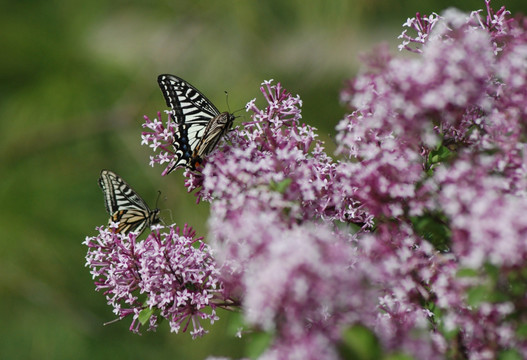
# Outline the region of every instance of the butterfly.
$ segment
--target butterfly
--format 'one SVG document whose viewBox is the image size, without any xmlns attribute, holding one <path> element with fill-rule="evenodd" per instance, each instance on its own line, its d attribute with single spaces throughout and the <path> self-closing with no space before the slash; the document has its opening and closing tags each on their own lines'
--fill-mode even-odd
<svg viewBox="0 0 527 360">
<path fill-rule="evenodd" d="M 110 221 L 119 224 L 115 231 L 117 233 L 125 233 L 134 232 L 140 235 L 146 227 L 160 222 L 159 215 L 159 209 L 150 210 L 146 203 L 120 176 L 109 170 L 102 170 L 98 182 L 104 193 L 106 209 L 110 215 Z"/>
<path fill-rule="evenodd" d="M 186 167 L 193 170 L 201 164 L 205 156 L 209 154 L 216 146 L 221 138 L 229 131 L 236 116 L 228 112 L 220 112 L 199 90 L 184 80 L 176 76 L 168 74 L 158 75 L 158 82 L 167 104 L 172 110 L 172 114 L 175 118 L 177 127 L 173 135 L 174 139 L 172 145 L 174 146 L 176 158 L 168 173 L 179 167 Z"/>
</svg>

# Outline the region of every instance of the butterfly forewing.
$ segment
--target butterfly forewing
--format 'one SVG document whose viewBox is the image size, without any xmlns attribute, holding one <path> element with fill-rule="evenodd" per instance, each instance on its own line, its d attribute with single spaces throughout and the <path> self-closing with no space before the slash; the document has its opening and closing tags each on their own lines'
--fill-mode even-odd
<svg viewBox="0 0 527 360">
<path fill-rule="evenodd" d="M 216 107 L 199 91 L 185 80 L 173 75 L 166 74 L 158 76 L 158 82 L 167 104 L 172 110 L 177 126 L 174 136 L 175 161 L 168 172 L 183 166 L 193 169 L 202 162 L 204 156 L 210 153 L 224 134 L 230 129 L 234 120 L 234 116 L 228 112 L 220 113 Z"/>
<path fill-rule="evenodd" d="M 146 227 L 155 224 L 159 222 L 158 209 L 152 211 L 145 202 L 121 177 L 109 170 L 102 170 L 99 180 L 99 184 L 103 191 L 105 198 L 105 205 L 107 210 L 111 217 L 110 220 L 118 225 L 116 232 L 121 233 L 136 232 L 140 234 Z"/>
<path fill-rule="evenodd" d="M 215 117 L 221 112 L 198 90 L 186 81 L 176 76 L 168 74 L 158 75 L 158 83 L 164 95 L 167 105 L 173 110 L 176 117 L 176 121 L 181 122 L 202 122 L 205 126 L 210 119 Z"/>
</svg>

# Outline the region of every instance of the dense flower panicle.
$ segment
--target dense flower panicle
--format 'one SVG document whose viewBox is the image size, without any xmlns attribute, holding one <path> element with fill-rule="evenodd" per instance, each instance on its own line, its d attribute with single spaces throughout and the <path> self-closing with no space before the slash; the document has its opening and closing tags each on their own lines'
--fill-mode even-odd
<svg viewBox="0 0 527 360">
<path fill-rule="evenodd" d="M 484 30 L 491 36 L 495 53 L 503 50 L 502 47 L 506 42 L 510 41 L 511 31 L 517 32 L 511 26 L 513 19 L 509 18 L 510 13 L 503 5 L 498 11 L 494 11 L 490 5 L 491 0 L 485 0 L 486 9 L 486 16 L 482 18 L 483 9 L 474 11 L 468 16 L 456 17 L 449 20 L 458 20 L 451 24 L 454 28 L 458 28 L 460 23 L 470 23 L 471 28 L 480 28 Z M 415 17 L 406 19 L 408 20 L 402 26 L 406 28 L 398 38 L 403 40 L 399 47 L 399 51 L 406 50 L 417 53 L 422 53 L 422 47 L 426 42 L 439 36 L 444 40 L 452 37 L 442 33 L 433 33 L 434 28 L 439 22 L 446 20 L 435 12 L 428 16 L 417 13 Z M 409 29 L 415 30 L 416 35 L 412 36 L 408 32 Z M 409 45 L 415 44 L 414 49 Z"/>
<path fill-rule="evenodd" d="M 391 333 L 406 333 L 395 326 L 413 324 L 408 315 L 416 316 L 422 303 L 414 300 L 422 296 L 443 312 L 441 318 L 431 318 L 434 330 L 449 332 L 459 331 L 458 348 L 453 348 L 437 334 L 431 337 L 435 345 L 430 348 L 438 354 L 466 352 L 464 356 L 476 358 L 496 358 L 502 349 L 514 348 L 525 356 L 526 341 L 514 335 L 521 327 L 521 320 L 511 320 L 511 316 L 525 320 L 524 306 L 517 307 L 524 295 L 507 293 L 498 300 L 489 301 L 494 291 L 504 293 L 499 284 L 518 277 L 527 259 L 527 222 L 520 216 L 527 208 L 526 134 L 525 127 L 527 63 L 526 53 L 527 43 L 524 28 L 507 17 L 508 13 L 504 8 L 495 13 L 486 1 L 488 16 L 483 19 L 480 10 L 467 16 L 451 9 L 440 16 L 413 18 L 405 24 L 419 30 L 414 42 L 419 45 L 416 59 L 396 59 L 381 53 L 371 57 L 370 67 L 344 89 L 341 99 L 349 104 L 354 111 L 337 126 L 339 152 L 353 160 L 344 165 L 340 179 L 375 218 L 379 225 L 373 233 L 358 237 L 359 244 L 378 244 L 383 249 L 382 262 L 372 262 L 370 274 L 376 274 L 388 293 L 382 302 L 392 304 L 390 308 L 380 305 L 384 321 L 393 307 L 404 310 L 399 321 L 387 321 L 376 332 L 388 345 Z M 413 280 L 406 279 L 402 269 L 418 260 L 414 255 L 402 257 L 397 245 L 397 231 L 415 223 L 415 216 L 439 215 L 430 219 L 443 219 L 435 226 L 446 226 L 450 253 L 448 262 L 418 263 L 421 269 L 411 274 L 434 271 L 436 278 L 419 285 Z M 473 277 L 459 278 L 457 273 L 465 268 L 485 269 Z M 489 293 L 487 300 L 467 300 L 467 294 L 475 294 L 483 288 Z M 383 220 L 398 221 L 394 231 L 383 231 Z M 393 341 L 404 348 L 407 337 L 398 335 Z M 492 280 L 492 268 L 499 268 L 500 280 Z M 404 33 L 403 49 L 408 47 L 409 34 Z M 360 261 L 358 265 L 367 266 L 368 261 Z M 421 294 L 416 294 L 417 289 L 427 289 Z M 429 259 L 439 258 L 429 253 Z"/>
<path fill-rule="evenodd" d="M 373 157 L 360 163 L 348 162 L 340 164 L 337 170 L 336 182 L 340 184 L 339 188 L 343 190 L 343 194 L 351 194 L 374 216 L 381 217 L 399 217 L 407 212 L 404 204 L 414 198 L 416 193 L 415 184 L 422 179 L 423 174 L 420 155 L 409 149 L 403 152 L 394 149 L 395 143 L 384 142 L 378 149 L 374 144 L 371 148 Z"/>
<path fill-rule="evenodd" d="M 452 240 L 453 250 L 457 255 L 461 264 L 475 268 L 481 267 L 486 261 L 499 266 L 520 266 L 527 262 L 527 218 L 517 215 L 527 213 L 527 201 L 525 197 L 519 197 L 508 194 L 509 183 L 500 176 L 492 175 L 486 165 L 472 159 L 459 159 L 451 168 L 441 167 L 436 172 L 436 179 L 440 184 L 441 189 L 438 200 L 440 207 L 451 220 Z M 485 158 L 478 161 L 484 162 Z"/>
<path fill-rule="evenodd" d="M 350 244 L 350 234 L 341 233 L 324 224 L 289 225 L 276 211 L 255 211 L 250 205 L 222 220 L 218 217 L 211 218 L 212 242 L 222 266 L 222 277 L 227 293 L 243 293 L 243 307 L 247 324 L 278 334 L 277 341 L 261 358 L 296 358 L 290 354 L 312 354 L 300 358 L 311 359 L 320 358 L 320 354 L 336 354 L 335 343 L 339 340 L 341 328 L 361 321 L 374 324 L 375 308 L 370 301 L 380 295 L 376 290 L 363 286 L 363 275 L 359 272 L 354 272 L 353 268 L 358 259 L 355 247 Z M 314 339 L 326 346 L 305 352 Z M 303 344 L 307 347 L 303 349 L 298 344 Z"/>
<path fill-rule="evenodd" d="M 298 96 L 294 97 L 284 90 L 280 84 L 274 85 L 267 81 L 260 89 L 268 102 L 266 109 L 259 109 L 255 104 L 254 100 L 248 103 L 247 109 L 253 112 L 252 121 L 244 124 L 243 129 L 237 128 L 227 135 L 229 142 L 207 157 L 207 165 L 192 173 L 188 171 L 186 185 L 189 191 L 197 190 L 196 194 L 198 199 L 210 201 L 214 199 L 213 206 L 219 210 L 212 210 L 213 216 L 222 208 L 229 212 L 235 212 L 241 207 L 255 199 L 258 203 L 261 211 L 272 209 L 279 212 L 287 211 L 287 221 L 294 222 L 318 218 L 331 221 L 336 219 L 349 222 L 365 223 L 369 216 L 360 209 L 360 205 L 351 194 L 343 194 L 335 185 L 333 180 L 337 173 L 338 164 L 325 153 L 313 127 L 299 123 L 301 102 Z"/>
<path fill-rule="evenodd" d="M 349 165 L 345 172 L 356 188 L 361 187 L 364 191 L 354 195 L 374 214 L 397 216 L 397 212 L 374 210 L 388 207 L 386 199 L 398 200 L 387 191 L 405 185 L 407 196 L 399 199 L 397 209 L 403 207 L 405 201 L 419 202 L 408 198 L 420 192 L 411 185 L 420 186 L 427 175 L 418 168 L 428 168 L 429 154 L 442 144 L 450 148 L 466 148 L 478 151 L 495 151 L 499 149 L 495 162 L 500 172 L 506 171 L 512 187 L 517 188 L 519 182 L 524 184 L 525 165 L 523 159 L 523 147 L 517 146 L 524 129 L 519 120 L 524 113 L 525 86 L 514 84 L 524 84 L 526 72 L 525 51 L 519 52 L 520 46 L 502 45 L 505 50 L 497 58 L 493 50 L 496 38 L 503 39 L 505 31 L 512 35 L 511 22 L 502 19 L 508 13 L 503 8 L 493 17 L 498 20 L 474 21 L 481 14 L 475 11 L 470 18 L 452 10 L 440 17 L 434 17 L 434 27 L 424 41 L 420 57 L 415 59 L 394 59 L 389 56 L 376 54 L 372 65 L 372 71 L 363 73 L 343 93 L 343 98 L 356 110 L 338 125 L 339 152 L 361 161 L 359 165 Z M 423 19 L 415 19 L 418 25 Z M 425 195 L 420 201 L 428 201 Z M 384 189 L 385 195 L 377 193 Z M 376 181 L 379 186 L 371 186 Z"/>
<path fill-rule="evenodd" d="M 491 102 L 487 93 L 492 89 L 489 85 L 490 72 L 493 68 L 494 61 L 488 35 L 485 31 L 476 29 L 468 31 L 463 27 L 449 32 L 457 31 L 456 41 L 443 41 L 441 37 L 436 37 L 425 43 L 421 57 L 414 59 L 387 58 L 382 72 L 364 73 L 354 82 L 353 97 L 349 105 L 358 110 L 351 117 L 361 116 L 365 118 L 355 125 L 352 134 L 346 135 L 350 140 L 352 136 L 361 139 L 359 144 L 351 143 L 352 146 L 358 147 L 363 143 L 368 146 L 371 138 L 381 136 L 381 140 L 392 135 L 407 148 L 419 151 L 420 145 L 433 146 L 438 142 L 437 130 L 441 131 L 444 127 L 457 129 L 464 124 L 467 111 L 477 106 L 483 111 L 489 109 Z M 458 13 L 451 12 L 449 17 L 460 17 Z M 437 31 L 449 31 L 442 27 L 436 27 Z M 369 149 L 365 148 L 366 156 Z"/>
<path fill-rule="evenodd" d="M 354 248 L 344 235 L 330 230 L 327 226 L 310 224 L 289 227 L 275 212 L 259 213 L 247 207 L 235 217 L 231 217 L 224 227 L 215 227 L 214 218 L 210 225 L 215 229 L 213 243 L 226 267 L 233 273 L 243 268 L 243 277 L 237 285 L 244 289 L 244 302 L 247 320 L 267 330 L 274 330 L 274 319 L 282 316 L 288 333 L 297 334 L 309 323 L 313 324 L 326 321 L 323 314 L 332 314 L 334 322 L 341 309 L 353 306 L 360 307 L 367 291 L 351 294 L 341 291 L 346 283 L 350 289 L 359 287 L 360 278 L 350 274 L 351 267 L 357 260 Z M 232 280 L 225 284 L 233 286 Z M 243 226 L 238 227 L 241 221 Z"/>
<path fill-rule="evenodd" d="M 421 57 L 416 59 L 394 59 L 388 56 L 376 55 L 374 72 L 366 72 L 358 77 L 351 85 L 352 89 L 345 92 L 351 106 L 356 110 L 339 124 L 337 140 L 339 144 L 339 152 L 361 161 L 361 164 L 351 163 L 344 165 L 342 173 L 348 183 L 361 190 L 355 193 L 355 197 L 362 202 L 373 215 L 379 216 L 396 217 L 405 212 L 405 203 L 414 198 L 417 192 L 416 185 L 423 181 L 427 149 L 434 149 L 440 142 L 442 135 L 445 141 L 470 143 L 474 134 L 468 135 L 468 129 L 480 120 L 472 108 L 486 109 L 490 106 L 487 93 L 488 70 L 493 64 L 488 38 L 484 30 L 468 32 L 459 29 L 460 37 L 454 42 L 443 42 L 438 35 L 424 44 Z M 380 64 L 379 57 L 386 63 Z"/>
<path fill-rule="evenodd" d="M 416 357 L 429 359 L 440 358 L 446 346 L 446 339 L 439 333 L 431 335 L 429 331 L 437 320 L 426 304 L 432 304 L 436 295 L 434 289 L 441 276 L 447 274 L 452 277 L 453 269 L 457 269 L 454 258 L 440 254 L 428 243 L 414 233 L 410 227 L 404 225 L 400 227 L 390 224 L 383 224 L 378 227 L 375 233 L 366 233 L 360 236 L 358 240 L 361 260 L 357 262 L 354 271 L 363 273 L 370 284 L 380 291 L 377 315 L 373 322 L 368 325 L 375 329 L 385 348 L 395 350 L 402 350 Z"/>
<path fill-rule="evenodd" d="M 380 225 L 375 233 L 361 235 L 359 239 L 361 260 L 356 263 L 354 270 L 366 274 L 369 283 L 379 288 L 383 295 L 379 299 L 379 312 L 372 326 L 386 349 L 401 350 L 417 358 L 442 359 L 446 353 L 461 350 L 453 348 L 445 334 L 451 336 L 453 332 L 460 331 L 461 335 L 460 340 L 474 358 L 494 358 L 498 348 L 516 347 L 521 350 L 524 345 L 514 335 L 523 320 L 517 319 L 511 321 L 509 317 L 519 314 L 511 301 L 492 302 L 487 299 L 471 303 L 467 303 L 467 294 L 476 289 L 489 286 L 489 280 L 485 275 L 460 277 L 459 272 L 462 267 L 454 254 L 441 254 L 434 250 L 431 245 L 414 234 L 409 227 L 391 225 Z"/>
<path fill-rule="evenodd" d="M 132 315 L 133 319 L 131 330 L 138 332 L 141 325 L 140 320 L 141 312 L 147 309 L 152 309 L 154 314 L 150 317 L 149 330 L 156 330 L 158 317 L 162 317 L 168 320 L 172 332 L 186 331 L 189 324 L 193 326 L 191 333 L 193 337 L 202 335 L 205 331 L 198 320 L 205 319 L 212 323 L 217 320 L 214 301 L 224 302 L 218 270 L 212 257 L 208 245 L 204 244 L 186 224 L 183 229 L 173 226 L 166 227 L 158 226 L 144 241 L 138 241 L 136 233 L 120 234 L 103 227 L 98 228 L 99 234 L 93 237 L 87 237 L 85 243 L 89 249 L 86 259 L 96 285 L 96 290 L 103 290 L 109 305 L 113 306 L 115 314 L 122 318 Z"/>
</svg>

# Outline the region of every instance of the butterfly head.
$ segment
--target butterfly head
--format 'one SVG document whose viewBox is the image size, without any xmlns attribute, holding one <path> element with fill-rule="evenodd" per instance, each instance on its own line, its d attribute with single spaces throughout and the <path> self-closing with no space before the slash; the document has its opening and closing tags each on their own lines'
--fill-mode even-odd
<svg viewBox="0 0 527 360">
<path fill-rule="evenodd" d="M 150 219 L 149 225 L 152 225 L 159 224 L 161 221 L 159 214 L 160 216 L 160 209 L 157 208 L 153 209 L 149 215 L 149 219 Z"/>
<path fill-rule="evenodd" d="M 156 200 L 156 205 L 154 209 L 149 213 L 150 225 L 154 225 L 160 223 L 161 221 L 160 216 L 159 218 L 160 213 L 160 209 L 158 207 L 158 203 L 161 196 L 161 192 L 162 191 L 158 190 L 158 196 Z"/>
</svg>

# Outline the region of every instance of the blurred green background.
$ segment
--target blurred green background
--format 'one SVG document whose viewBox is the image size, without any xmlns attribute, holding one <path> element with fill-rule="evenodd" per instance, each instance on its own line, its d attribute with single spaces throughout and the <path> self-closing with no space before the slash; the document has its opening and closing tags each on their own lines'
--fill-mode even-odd
<svg viewBox="0 0 527 360">
<path fill-rule="evenodd" d="M 20 0 L 2 3 L 0 10 L 0 127 L 1 205 L 0 296 L 1 302 L 0 359 L 150 359 L 154 358 L 203 359 L 209 354 L 238 357 L 243 355 L 245 343 L 228 333 L 228 315 L 220 312 L 221 319 L 204 338 L 192 341 L 188 334 L 171 334 L 166 323 L 156 332 L 138 336 L 128 332 L 129 320 L 106 326 L 101 324 L 115 318 L 101 293 L 96 293 L 88 269 L 84 267 L 86 248 L 81 244 L 86 235 L 93 235 L 95 226 L 106 223 L 107 217 L 97 179 L 102 168 L 112 169 L 123 177 L 154 207 L 158 189 L 163 195 L 160 204 L 165 222 L 190 223 L 202 235 L 206 235 L 207 205 L 195 205 L 194 195 L 185 193 L 181 169 L 167 177 L 160 177 L 161 167 L 149 168 L 149 148 L 140 145 L 142 115 L 152 116 L 166 107 L 156 82 L 158 73 L 174 73 L 193 83 L 222 110 L 228 109 L 224 92 L 228 90 L 230 110 L 242 108 L 251 98 L 261 99 L 258 87 L 263 80 L 273 78 L 304 100 L 303 121 L 318 127 L 331 152 L 335 126 L 346 111 L 338 103 L 338 93 L 344 81 L 356 73 L 360 54 L 382 41 L 388 42 L 395 53 L 402 23 L 417 12 L 428 13 L 456 5 L 467 11 L 484 8 L 484 1 L 365 0 L 347 1 L 139 1 Z M 515 13 L 527 11 L 525 0 L 507 1 L 494 1 L 494 9 L 504 4 Z"/>
</svg>

